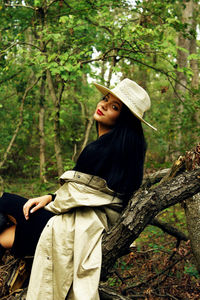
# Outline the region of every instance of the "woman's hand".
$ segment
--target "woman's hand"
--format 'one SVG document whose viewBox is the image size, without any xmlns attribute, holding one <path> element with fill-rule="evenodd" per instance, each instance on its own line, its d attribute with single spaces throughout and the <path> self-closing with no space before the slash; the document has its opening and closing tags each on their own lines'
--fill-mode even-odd
<svg viewBox="0 0 200 300">
<path fill-rule="evenodd" d="M 33 213 L 39 209 L 45 206 L 52 201 L 52 196 L 50 195 L 46 195 L 39 197 L 30 199 L 27 201 L 23 207 L 23 212 L 26 220 L 30 219 L 29 218 L 29 210 L 31 214 L 32 213 Z"/>
</svg>

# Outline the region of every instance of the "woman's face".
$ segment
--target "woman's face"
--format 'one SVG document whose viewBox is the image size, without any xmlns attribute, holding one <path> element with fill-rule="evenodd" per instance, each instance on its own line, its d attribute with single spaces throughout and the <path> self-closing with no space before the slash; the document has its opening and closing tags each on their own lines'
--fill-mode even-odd
<svg viewBox="0 0 200 300">
<path fill-rule="evenodd" d="M 107 95 L 103 97 L 101 101 L 97 104 L 97 106 L 96 110 L 94 114 L 94 118 L 98 123 L 99 126 L 105 129 L 107 128 L 107 131 L 112 128 L 115 124 L 120 114 L 123 104 L 120 100 L 111 94 L 107 94 Z"/>
</svg>

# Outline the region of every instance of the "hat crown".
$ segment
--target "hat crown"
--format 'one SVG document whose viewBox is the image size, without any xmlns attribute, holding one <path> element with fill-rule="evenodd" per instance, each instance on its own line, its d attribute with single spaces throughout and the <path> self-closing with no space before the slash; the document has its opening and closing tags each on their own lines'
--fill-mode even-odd
<svg viewBox="0 0 200 300">
<path fill-rule="evenodd" d="M 126 105 L 127 105 L 130 110 L 141 117 L 143 117 L 145 111 L 146 111 L 150 108 L 151 104 L 151 102 L 149 96 L 145 90 L 135 82 L 127 78 L 126 78 L 120 82 L 115 88 L 111 90 L 114 94 L 117 94 L 121 101 Z"/>
</svg>

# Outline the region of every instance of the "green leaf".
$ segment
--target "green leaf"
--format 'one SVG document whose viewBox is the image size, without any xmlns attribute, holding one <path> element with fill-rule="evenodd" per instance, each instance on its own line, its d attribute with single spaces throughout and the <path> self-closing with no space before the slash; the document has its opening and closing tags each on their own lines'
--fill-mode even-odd
<svg viewBox="0 0 200 300">
<path fill-rule="evenodd" d="M 67 16 L 61 16 L 59 20 L 59 22 L 65 24 L 67 21 L 68 23 L 69 17 Z"/>
</svg>

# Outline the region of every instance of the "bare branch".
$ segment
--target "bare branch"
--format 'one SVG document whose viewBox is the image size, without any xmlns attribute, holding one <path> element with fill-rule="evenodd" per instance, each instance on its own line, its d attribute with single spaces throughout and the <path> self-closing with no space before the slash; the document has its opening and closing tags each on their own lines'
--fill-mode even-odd
<svg viewBox="0 0 200 300">
<path fill-rule="evenodd" d="M 22 70 L 20 70 L 20 71 L 12 75 L 11 76 L 0 81 L 0 85 L 1 84 L 12 79 L 16 76 L 22 72 Z"/>
<path fill-rule="evenodd" d="M 12 5 L 10 4 L 5 3 L 4 5 L 7 7 L 13 7 L 11 8 L 16 7 L 28 8 L 34 10 L 37 8 L 28 5 L 24 5 L 13 3 Z"/>
<path fill-rule="evenodd" d="M 160 221 L 156 216 L 151 222 L 150 220 L 150 224 L 154 226 L 156 226 L 161 229 L 165 232 L 175 237 L 179 240 L 181 240 L 188 241 L 188 237 L 182 232 L 180 231 L 176 228 L 165 222 Z"/>
<path fill-rule="evenodd" d="M 17 45 L 17 41 L 16 43 L 11 44 L 9 47 L 5 49 L 0 52 L 0 59 L 8 50 Z"/>
<path fill-rule="evenodd" d="M 37 49 L 42 52 L 42 49 L 35 45 L 31 43 L 23 42 L 19 42 L 16 44 L 23 45 L 27 45 Z"/>
<path fill-rule="evenodd" d="M 161 181 L 162 178 L 167 175 L 170 169 L 171 168 L 165 168 L 167 169 L 163 169 L 150 174 L 145 175 L 143 178 L 142 186 L 143 188 L 147 188 Z"/>
<path fill-rule="evenodd" d="M 47 8 L 48 8 L 53 4 L 57 2 L 59 2 L 59 0 L 53 0 L 48 4 Z"/>
<path fill-rule="evenodd" d="M 127 300 L 132 299 L 126 296 L 123 296 L 119 294 L 114 290 L 109 287 L 108 287 L 104 285 L 100 285 L 99 287 L 99 291 L 101 299 L 104 300 L 114 300 L 112 299 L 119 300 Z"/>
<path fill-rule="evenodd" d="M 15 43 L 14 43 L 7 48 L 1 51 L 0 53 L 0 57 L 1 57 L 10 49 L 17 45 L 27 45 L 37 49 L 42 52 L 42 49 L 41 49 L 37 46 L 31 43 L 23 42 L 17 42 Z"/>
</svg>

